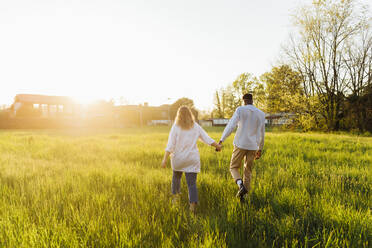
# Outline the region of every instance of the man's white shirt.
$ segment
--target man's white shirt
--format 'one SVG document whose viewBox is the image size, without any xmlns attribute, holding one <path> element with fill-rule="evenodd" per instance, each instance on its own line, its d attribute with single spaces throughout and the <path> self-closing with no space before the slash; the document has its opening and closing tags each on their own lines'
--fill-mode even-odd
<svg viewBox="0 0 372 248">
<path fill-rule="evenodd" d="M 229 121 L 221 137 L 221 141 L 225 141 L 225 140 L 234 130 L 238 126 L 236 134 L 235 133 L 234 144 L 235 146 L 241 149 L 248 150 L 262 150 L 264 145 L 265 125 L 265 113 L 252 105 L 246 105 L 237 108 L 232 117 Z"/>
</svg>

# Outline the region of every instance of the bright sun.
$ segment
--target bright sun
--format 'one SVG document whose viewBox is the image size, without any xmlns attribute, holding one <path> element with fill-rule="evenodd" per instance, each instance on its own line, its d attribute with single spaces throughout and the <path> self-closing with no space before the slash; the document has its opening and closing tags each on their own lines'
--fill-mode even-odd
<svg viewBox="0 0 372 248">
<path fill-rule="evenodd" d="M 74 101 L 75 101 L 80 104 L 85 105 L 91 104 L 98 100 L 98 98 L 91 96 L 83 95 L 85 96 L 75 96 L 73 97 Z"/>
</svg>

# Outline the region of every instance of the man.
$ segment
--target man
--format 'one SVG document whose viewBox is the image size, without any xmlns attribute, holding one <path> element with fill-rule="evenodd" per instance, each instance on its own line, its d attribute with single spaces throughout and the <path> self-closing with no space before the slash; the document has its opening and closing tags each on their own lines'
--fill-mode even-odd
<svg viewBox="0 0 372 248">
<path fill-rule="evenodd" d="M 248 193 L 250 189 L 252 169 L 254 160 L 260 158 L 261 156 L 264 143 L 265 127 L 265 113 L 253 106 L 253 98 L 252 94 L 246 94 L 242 97 L 245 105 L 237 108 L 225 129 L 220 140 L 219 144 L 222 144 L 225 140 L 232 132 L 238 126 L 234 141 L 234 148 L 231 159 L 230 166 L 230 171 L 239 188 L 237 195 L 241 202 L 244 202 L 244 195 Z M 244 175 L 244 181 L 242 181 L 239 171 L 243 158 L 245 158 Z"/>
</svg>

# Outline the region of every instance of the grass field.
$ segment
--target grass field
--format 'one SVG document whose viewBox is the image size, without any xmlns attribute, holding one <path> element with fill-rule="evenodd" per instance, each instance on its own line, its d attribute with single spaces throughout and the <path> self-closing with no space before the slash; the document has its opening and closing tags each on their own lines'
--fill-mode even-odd
<svg viewBox="0 0 372 248">
<path fill-rule="evenodd" d="M 247 204 L 240 205 L 235 196 L 237 189 L 229 173 L 228 166 L 232 148 L 232 136 L 227 140 L 222 153 L 215 153 L 213 149 L 203 144 L 199 145 L 203 170 L 198 177 L 198 186 L 200 203 L 196 217 L 189 213 L 185 179 L 182 180 L 182 200 L 179 206 L 172 206 L 170 190 L 171 168 L 161 169 L 160 164 L 168 135 L 168 127 L 114 130 L 0 131 L 0 247 L 372 247 L 372 202 L 371 198 L 372 174 L 372 138 L 343 135 L 287 133 L 267 133 L 263 158 L 256 162 L 253 174 L 252 191 Z M 222 129 L 208 129 L 209 134 L 218 141 Z"/>
</svg>

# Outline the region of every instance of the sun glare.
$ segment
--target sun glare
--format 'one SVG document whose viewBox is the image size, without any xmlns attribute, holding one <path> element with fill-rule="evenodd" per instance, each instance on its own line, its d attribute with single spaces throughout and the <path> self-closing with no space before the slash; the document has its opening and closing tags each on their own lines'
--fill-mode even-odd
<svg viewBox="0 0 372 248">
<path fill-rule="evenodd" d="M 77 102 L 79 104 L 84 105 L 88 105 L 93 103 L 99 100 L 98 98 L 91 96 L 74 96 L 73 98 L 75 102 Z"/>
</svg>

